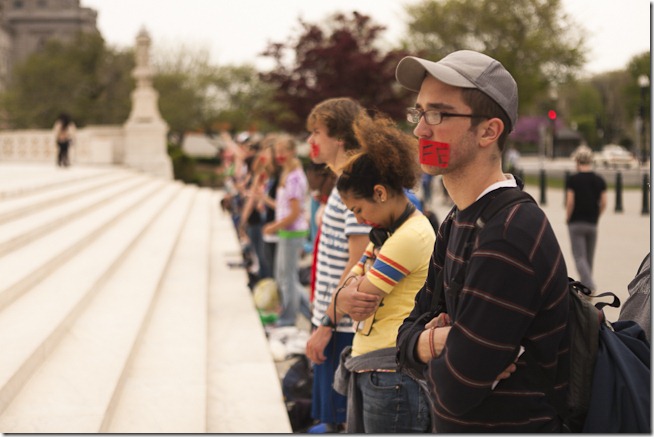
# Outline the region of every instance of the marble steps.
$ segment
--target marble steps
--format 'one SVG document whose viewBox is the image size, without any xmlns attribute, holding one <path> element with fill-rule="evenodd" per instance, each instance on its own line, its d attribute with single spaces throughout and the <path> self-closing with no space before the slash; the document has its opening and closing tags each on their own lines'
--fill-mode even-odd
<svg viewBox="0 0 654 437">
<path fill-rule="evenodd" d="M 24 293 L 56 270 L 68 260 L 100 236 L 114 224 L 118 223 L 122 217 L 165 186 L 164 182 L 156 179 L 151 179 L 127 193 L 114 197 L 111 201 L 65 223 L 45 235 L 24 245 L 0 258 L 0 278 L 4 278 L 0 284 L 0 312 Z"/>
<path fill-rule="evenodd" d="M 195 194 L 196 188 L 167 183 L 155 193 L 145 198 L 114 226 L 108 227 L 100 237 L 31 291 L 0 314 L 0 325 L 15 326 L 21 317 L 31 319 L 22 333 L 3 340 L 8 343 L 22 337 L 21 345 L 6 345 L 28 349 L 13 360 L 18 370 L 9 369 L 10 378 L 0 378 L 0 428 L 3 432 L 38 433 L 99 433 L 110 420 L 112 411 L 115 407 L 126 375 L 151 315 L 153 304 Z M 34 300 L 38 300 L 42 311 L 33 318 L 26 315 L 25 310 L 34 309 L 37 304 Z M 48 323 L 34 322 L 48 317 Z M 0 350 L 6 350 L 0 337 Z M 26 331 L 39 331 L 37 336 Z M 88 269 L 96 269 L 91 276 Z"/>
<path fill-rule="evenodd" d="M 75 219 L 83 216 L 89 212 L 136 188 L 148 180 L 143 176 L 132 176 L 127 178 L 111 178 L 107 180 L 103 179 L 101 187 L 96 184 L 89 188 L 85 187 L 74 191 L 68 189 L 63 199 L 59 196 L 55 195 L 45 198 L 41 194 L 29 204 L 29 211 L 23 210 L 21 216 L 2 224 L 0 228 L 0 256 L 27 244 Z M 57 200 L 57 204 L 53 204 L 53 198 Z"/>
<path fill-rule="evenodd" d="M 25 210 L 0 224 L 0 234 L 7 225 L 58 211 L 59 206 L 102 195 L 107 198 L 95 206 L 72 208 L 54 225 L 0 255 L 0 365 L 0 432 L 13 433 L 176 433 L 227 432 L 252 433 L 291 432 L 277 373 L 247 282 L 245 269 L 229 267 L 241 261 L 241 248 L 229 214 L 219 209 L 221 193 L 160 179 L 119 168 L 53 170 L 24 167 L 18 170 L 0 165 L 0 210 L 5 201 Z M 27 168 L 22 188 L 4 170 L 8 168 L 17 174 Z"/>
<path fill-rule="evenodd" d="M 170 264 L 164 275 L 147 325 L 127 369 L 125 369 L 121 386 L 114 398 L 114 406 L 106 417 L 100 432 L 119 433 L 206 433 L 207 393 L 208 308 L 211 223 L 216 206 L 210 192 L 204 189 L 198 191 L 171 258 Z"/>
<path fill-rule="evenodd" d="M 0 192 L 0 225 L 21 218 L 36 211 L 40 211 L 59 204 L 84 193 L 90 193 L 129 177 L 130 173 L 126 172 L 114 171 L 116 172 L 101 172 L 92 177 L 88 177 L 82 180 L 78 180 L 73 184 L 56 185 L 47 190 L 23 191 L 17 194 L 3 198 Z"/>
<path fill-rule="evenodd" d="M 116 172 L 116 168 L 112 167 L 102 167 L 98 168 L 90 167 L 75 167 L 68 169 L 61 169 L 53 166 L 46 168 L 39 166 L 27 166 L 3 166 L 0 170 L 0 185 L 2 185 L 2 190 L 0 190 L 0 199 L 4 200 L 11 198 L 50 190 L 55 187 L 62 187 L 75 185 L 86 180 L 95 178 L 103 174 L 109 175 Z"/>
<path fill-rule="evenodd" d="M 207 433 L 292 433 L 276 369 L 250 290 L 247 286 L 247 273 L 242 269 L 228 267 L 241 259 L 241 249 L 228 213 L 215 209 L 216 218 L 212 220 L 212 236 L 209 293 L 209 325 L 208 388 Z M 218 196 L 214 196 L 214 205 L 218 205 Z"/>
</svg>

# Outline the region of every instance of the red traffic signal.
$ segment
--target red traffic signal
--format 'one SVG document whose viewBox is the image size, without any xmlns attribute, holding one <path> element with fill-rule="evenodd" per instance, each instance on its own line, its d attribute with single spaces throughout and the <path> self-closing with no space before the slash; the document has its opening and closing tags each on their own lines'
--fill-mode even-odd
<svg viewBox="0 0 654 437">
<path fill-rule="evenodd" d="M 548 113 L 548 118 L 551 120 L 556 120 L 557 116 L 557 114 L 555 110 L 549 110 Z"/>
</svg>

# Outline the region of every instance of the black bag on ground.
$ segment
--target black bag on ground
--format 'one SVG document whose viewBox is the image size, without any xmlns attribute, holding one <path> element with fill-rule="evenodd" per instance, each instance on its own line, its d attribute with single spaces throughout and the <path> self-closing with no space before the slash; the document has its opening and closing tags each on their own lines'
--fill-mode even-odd
<svg viewBox="0 0 654 437">
<path fill-rule="evenodd" d="M 304 355 L 298 355 L 296 360 L 289 368 L 283 378 L 282 383 L 282 392 L 284 396 L 287 410 L 293 432 L 305 432 L 314 422 L 311 416 L 313 378 L 313 371 L 310 360 Z"/>
</svg>

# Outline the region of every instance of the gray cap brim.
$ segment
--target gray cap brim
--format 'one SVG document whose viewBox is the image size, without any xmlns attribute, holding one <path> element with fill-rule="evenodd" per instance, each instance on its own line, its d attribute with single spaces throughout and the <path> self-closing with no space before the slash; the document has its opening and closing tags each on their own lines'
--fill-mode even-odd
<svg viewBox="0 0 654 437">
<path fill-rule="evenodd" d="M 396 70 L 396 79 L 402 86 L 412 91 L 418 92 L 427 73 L 439 80 L 451 86 L 466 88 L 477 88 L 477 86 L 454 69 L 442 64 L 414 57 L 409 56 L 402 59 L 398 64 Z"/>
</svg>

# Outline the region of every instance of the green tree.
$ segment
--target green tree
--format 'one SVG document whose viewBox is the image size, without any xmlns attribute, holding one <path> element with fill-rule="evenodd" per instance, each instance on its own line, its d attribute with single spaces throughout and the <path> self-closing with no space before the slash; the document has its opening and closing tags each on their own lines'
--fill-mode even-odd
<svg viewBox="0 0 654 437">
<path fill-rule="evenodd" d="M 432 59 L 439 59 L 455 50 L 468 49 L 482 52 L 499 60 L 512 74 L 518 83 L 521 113 L 529 112 L 535 100 L 552 86 L 564 82 L 578 71 L 585 61 L 583 36 L 580 32 L 581 27 L 562 11 L 561 0 L 424 0 L 419 3 L 407 6 L 408 22 L 408 36 L 403 45 L 411 52 Z"/>
<path fill-rule="evenodd" d="M 635 56 L 631 59 L 626 67 L 627 73 L 630 79 L 627 84 L 625 91 L 627 95 L 627 110 L 629 115 L 632 119 L 640 115 L 641 105 L 644 111 L 643 115 L 646 120 L 650 120 L 650 106 L 651 68 L 651 52 L 645 52 Z M 640 76 L 648 77 L 649 85 L 641 88 L 639 81 Z"/>
<path fill-rule="evenodd" d="M 602 110 L 598 115 L 599 123 L 603 132 L 602 144 L 617 143 L 625 145 L 629 147 L 633 142 L 632 126 L 629 122 L 628 109 L 625 103 L 627 100 L 625 91 L 630 79 L 625 70 L 618 70 L 595 75 L 590 80 L 591 84 L 597 91 L 600 97 L 602 104 Z"/>
<path fill-rule="evenodd" d="M 299 20 L 301 28 L 300 34 L 290 38 L 285 42 L 270 43 L 263 55 L 272 58 L 275 64 L 272 70 L 262 74 L 262 79 L 275 87 L 275 100 L 289 109 L 274 121 L 291 132 L 304 131 L 306 118 L 314 105 L 327 98 L 348 96 L 357 99 L 367 108 L 380 110 L 397 119 L 403 117 L 406 93 L 393 85 L 395 68 L 403 52 L 393 50 L 385 52 L 379 48 L 379 38 L 385 27 L 376 24 L 367 16 L 354 12 L 349 16 L 336 14 L 319 24 L 310 23 Z"/>
<path fill-rule="evenodd" d="M 130 105 L 129 95 L 134 85 L 130 74 L 134 66 L 133 54 L 129 52 L 119 52 L 107 49 L 101 36 L 94 34 L 80 34 L 72 43 L 63 43 L 57 40 L 50 40 L 42 50 L 32 55 L 23 62 L 15 67 L 10 84 L 0 100 L 3 112 L 7 117 L 6 124 L 12 128 L 50 128 L 58 114 L 63 111 L 70 113 L 78 125 L 97 124 L 115 124 L 124 122 L 129 115 Z"/>
<path fill-rule="evenodd" d="M 169 126 L 169 134 L 174 144 L 180 146 L 187 131 L 200 130 L 207 125 L 211 116 L 208 112 L 208 100 L 207 89 L 214 70 L 209 61 L 209 53 L 206 49 L 198 48 L 189 48 L 182 45 L 174 49 L 168 48 L 157 51 L 153 56 L 153 67 L 156 72 L 153 82 L 153 86 L 159 93 L 159 108 L 162 116 Z"/>
<path fill-rule="evenodd" d="M 156 53 L 154 62 L 157 73 L 154 79 L 154 85 L 160 94 L 159 105 L 162 116 L 169 124 L 171 137 L 176 145 L 180 145 L 186 131 L 200 131 L 211 133 L 224 128 L 235 130 L 258 129 L 272 129 L 276 128 L 265 120 L 275 114 L 282 114 L 284 109 L 272 101 L 272 88 L 261 81 L 255 68 L 250 65 L 237 65 L 215 66 L 210 63 L 208 50 L 200 48 L 190 48 L 181 46 L 177 49 L 166 49 Z"/>
<path fill-rule="evenodd" d="M 598 88 L 594 86 L 588 79 L 584 79 L 578 80 L 576 79 L 561 86 L 559 93 L 560 98 L 558 106 L 559 111 L 564 118 L 571 123 L 587 142 L 591 147 L 596 148 L 604 143 L 604 127 L 606 120 L 602 115 L 604 112 L 604 107 L 602 101 L 602 96 Z"/>
<path fill-rule="evenodd" d="M 262 81 L 257 70 L 251 65 L 246 64 L 242 65 L 230 65 L 216 68 L 210 82 L 211 109 L 213 113 L 211 129 L 213 131 L 227 128 L 236 131 L 250 130 L 271 131 L 279 128 L 274 120 L 283 120 L 291 117 L 287 108 L 281 103 L 274 100 L 275 90 L 271 85 Z"/>
</svg>

